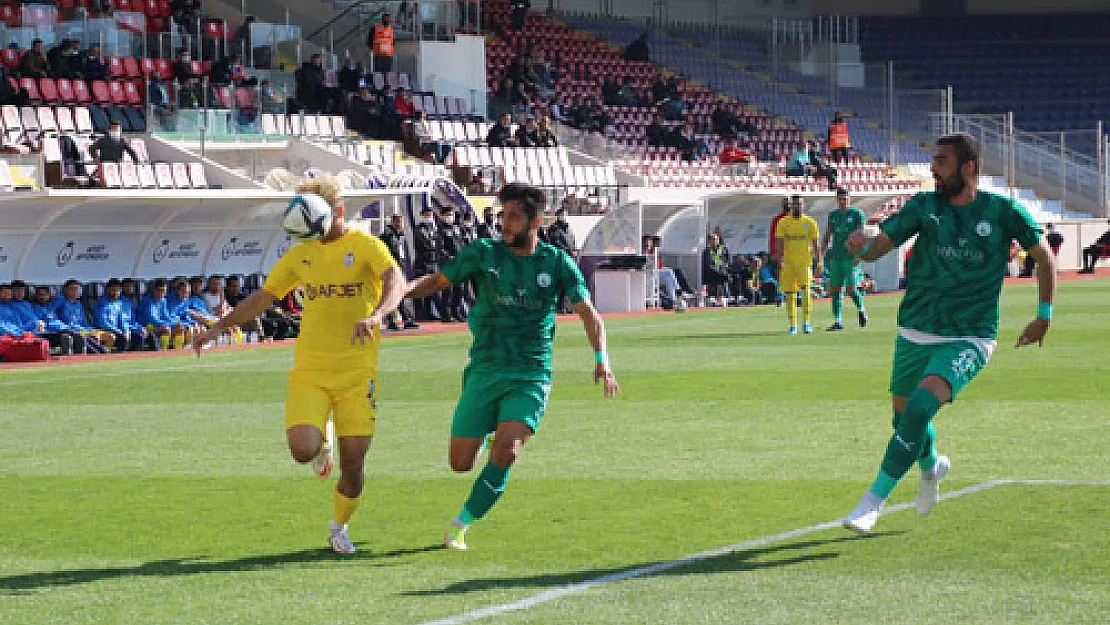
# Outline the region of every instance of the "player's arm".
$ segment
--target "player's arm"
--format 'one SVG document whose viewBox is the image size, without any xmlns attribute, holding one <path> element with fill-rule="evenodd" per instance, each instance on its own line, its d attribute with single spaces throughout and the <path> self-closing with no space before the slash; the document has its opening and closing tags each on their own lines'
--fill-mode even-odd
<svg viewBox="0 0 1110 625">
<path fill-rule="evenodd" d="M 831 223 L 829 223 L 821 241 L 820 248 L 822 252 L 822 255 L 827 254 L 831 240 L 832 231 Z"/>
<path fill-rule="evenodd" d="M 364 344 L 366 339 L 373 339 L 374 333 L 380 326 L 385 316 L 393 312 L 406 296 L 407 284 L 401 269 L 395 264 L 390 263 L 383 271 L 380 277 L 382 284 L 382 295 L 378 305 L 370 315 L 355 324 L 352 337 L 352 344 L 358 341 Z"/>
<path fill-rule="evenodd" d="M 604 381 L 604 393 L 606 397 L 612 397 L 620 392 L 619 385 L 610 367 L 606 349 L 606 339 L 604 323 L 600 315 L 591 302 L 587 299 L 579 302 L 573 306 L 575 312 L 581 319 L 589 341 L 594 350 L 596 363 L 594 376 L 595 384 L 600 381 Z"/>
<path fill-rule="evenodd" d="M 881 232 L 873 237 L 867 237 L 861 229 L 851 234 L 846 242 L 847 250 L 862 261 L 872 262 L 890 252 L 894 247 L 894 242 L 887 234 Z"/>
<path fill-rule="evenodd" d="M 407 283 L 406 288 L 405 298 L 415 298 L 417 299 L 429 297 L 451 286 L 450 280 L 441 272 L 436 273 L 423 276 Z"/>
<path fill-rule="evenodd" d="M 777 266 L 781 267 L 783 263 L 783 258 L 785 245 L 785 241 L 784 237 L 776 236 L 776 244 L 775 255 L 774 255 Z"/>
<path fill-rule="evenodd" d="M 258 317 L 270 306 L 275 297 L 265 289 L 260 289 L 249 296 L 232 309 L 228 314 L 218 320 L 208 329 L 194 338 L 192 347 L 199 357 L 202 347 L 209 342 L 217 340 L 224 331 L 230 328 L 237 327 Z"/>
<path fill-rule="evenodd" d="M 1025 327 L 1022 333 L 1017 340 L 1016 347 L 1030 345 L 1035 343 L 1041 346 L 1050 324 L 1057 279 L 1055 260 L 1050 248 L 1043 236 L 1034 247 L 1028 249 L 1027 253 L 1035 259 L 1038 285 L 1038 302 L 1037 317 Z"/>
<path fill-rule="evenodd" d="M 815 260 L 819 272 L 823 266 L 823 253 L 824 247 L 819 243 L 817 238 L 811 239 L 811 248 L 813 256 Z"/>
</svg>

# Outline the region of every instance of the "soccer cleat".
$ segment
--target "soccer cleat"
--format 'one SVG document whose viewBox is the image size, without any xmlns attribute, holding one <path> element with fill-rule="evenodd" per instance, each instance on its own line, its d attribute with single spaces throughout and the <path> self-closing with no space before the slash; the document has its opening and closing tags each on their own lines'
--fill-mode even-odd
<svg viewBox="0 0 1110 625">
<path fill-rule="evenodd" d="M 803 332 L 806 334 L 811 334 L 812 332 L 812 328 L 811 323 L 807 321 L 808 322 L 804 322 L 803 327 Z"/>
<path fill-rule="evenodd" d="M 322 445 L 320 453 L 312 460 L 312 467 L 314 472 L 321 478 L 327 478 L 332 472 L 334 468 L 334 458 L 332 448 L 330 444 L 326 442 Z"/>
<path fill-rule="evenodd" d="M 831 325 L 826 328 L 827 331 L 840 331 L 844 329 L 844 327 L 840 321 L 836 321 Z"/>
<path fill-rule="evenodd" d="M 346 554 L 352 554 L 356 552 L 356 548 L 351 541 L 348 534 L 348 527 L 346 524 L 340 525 L 334 520 L 329 521 L 329 541 L 333 550 L 337 553 Z"/>
<path fill-rule="evenodd" d="M 867 327 L 869 319 L 867 314 L 865 310 L 860 310 L 858 314 L 859 326 L 862 327 Z"/>
<path fill-rule="evenodd" d="M 447 529 L 444 536 L 444 544 L 447 549 L 462 550 L 467 550 L 467 546 L 465 540 L 466 528 L 453 522 Z"/>
<path fill-rule="evenodd" d="M 937 458 L 937 462 L 932 471 L 921 473 L 920 485 L 915 504 L 918 514 L 922 516 L 928 515 L 936 506 L 939 502 L 940 496 L 939 485 L 950 469 L 950 461 L 948 457 L 942 455 Z"/>
<path fill-rule="evenodd" d="M 842 525 L 846 528 L 861 533 L 869 533 L 877 521 L 885 501 L 880 499 L 870 492 L 867 492 L 863 497 L 855 509 L 846 517 L 842 521 Z"/>
<path fill-rule="evenodd" d="M 796 335 L 798 331 L 796 326 L 790 326 L 788 330 L 788 334 L 791 335 Z"/>
</svg>

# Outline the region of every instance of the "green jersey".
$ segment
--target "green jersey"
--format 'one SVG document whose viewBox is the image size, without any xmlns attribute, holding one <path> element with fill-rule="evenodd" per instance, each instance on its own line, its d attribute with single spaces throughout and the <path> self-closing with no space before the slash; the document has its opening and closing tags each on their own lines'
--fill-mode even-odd
<svg viewBox="0 0 1110 625">
<path fill-rule="evenodd" d="M 974 201 L 965 206 L 953 206 L 933 192 L 921 192 L 912 197 L 898 212 L 882 222 L 881 229 L 898 246 L 917 234 L 907 267 L 906 292 L 899 308 L 898 323 L 900 327 L 944 337 L 974 337 L 994 340 L 997 334 L 999 314 L 999 298 L 1010 255 L 1011 241 L 1016 240 L 1025 250 L 1037 245 L 1042 235 L 1042 229 L 1021 205 L 1011 199 L 981 190 Z"/>
<path fill-rule="evenodd" d="M 588 299 L 589 295 L 584 278 L 567 252 L 541 242 L 531 256 L 521 256 L 513 253 L 502 240 L 479 239 L 460 251 L 456 257 L 443 264 L 442 272 L 454 285 L 473 279 L 478 296 L 467 320 L 474 339 L 470 351 L 470 368 L 510 378 L 523 379 L 550 378 L 552 346 L 555 334 L 557 306 L 562 292 L 575 304 Z"/>
<path fill-rule="evenodd" d="M 848 251 L 845 244 L 849 236 L 854 232 L 863 228 L 866 222 L 866 217 L 861 209 L 854 207 L 849 207 L 845 212 L 835 208 L 829 215 L 827 229 L 831 236 L 831 242 L 824 259 L 833 261 L 846 260 L 853 260 L 854 256 Z"/>
</svg>

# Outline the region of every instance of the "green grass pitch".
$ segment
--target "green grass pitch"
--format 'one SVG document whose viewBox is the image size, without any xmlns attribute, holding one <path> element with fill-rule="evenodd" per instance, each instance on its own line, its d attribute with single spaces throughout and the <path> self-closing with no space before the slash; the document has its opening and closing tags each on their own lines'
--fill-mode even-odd
<svg viewBox="0 0 1110 625">
<path fill-rule="evenodd" d="M 252 350 L 32 369 L 0 370 L 0 622 L 6 625 L 316 623 L 415 625 L 508 604 L 575 584 L 830 521 L 848 512 L 871 481 L 890 431 L 887 385 L 897 297 L 870 297 L 871 328 L 856 329 L 852 304 L 845 304 L 848 331 L 828 334 L 828 300 L 815 303 L 815 335 L 787 337 L 784 310 L 769 307 L 617 319 L 609 323 L 610 354 L 625 394 L 608 402 L 591 382 L 592 353 L 578 323 L 563 323 L 557 340 L 555 389 L 539 436 L 529 444 L 500 504 L 470 532 L 468 553 L 440 549 L 442 531 L 469 491 L 474 475 L 455 476 L 446 467 L 447 432 L 469 339 L 464 334 L 389 339 L 382 345 L 379 432 L 368 460 L 367 489 L 351 533 L 361 552 L 342 558 L 325 549 L 332 486 L 290 460 L 282 431 L 282 406 L 290 349 Z M 885 516 L 868 539 L 830 528 L 713 556 L 480 619 L 480 623 L 678 624 L 776 623 L 1106 623 L 1110 608 L 1110 485 L 1003 485 L 944 501 L 928 519 L 907 510 Z M 998 479 L 1068 480 L 1110 484 L 1107 450 L 1110 390 L 1110 280 L 1062 283 L 1054 323 L 1044 350 L 1011 348 L 1035 308 L 1034 285 L 1007 286 L 999 347 L 986 371 L 937 420 L 940 448 L 954 460 L 946 491 Z M 909 501 L 916 491 L 916 469 L 894 494 L 893 501 Z"/>
</svg>

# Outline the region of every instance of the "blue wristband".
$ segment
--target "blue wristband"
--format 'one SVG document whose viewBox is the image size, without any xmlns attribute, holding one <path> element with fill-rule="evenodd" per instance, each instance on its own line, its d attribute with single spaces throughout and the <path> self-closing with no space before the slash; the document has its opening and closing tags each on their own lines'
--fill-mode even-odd
<svg viewBox="0 0 1110 625">
<path fill-rule="evenodd" d="M 603 365 L 608 365 L 608 358 L 606 352 L 602 351 L 596 351 L 595 354 L 595 363 Z"/>
<path fill-rule="evenodd" d="M 1047 320 L 1045 321 L 1050 321 L 1052 317 L 1052 303 L 1043 301 L 1038 303 L 1037 310 L 1037 318 Z"/>
</svg>

